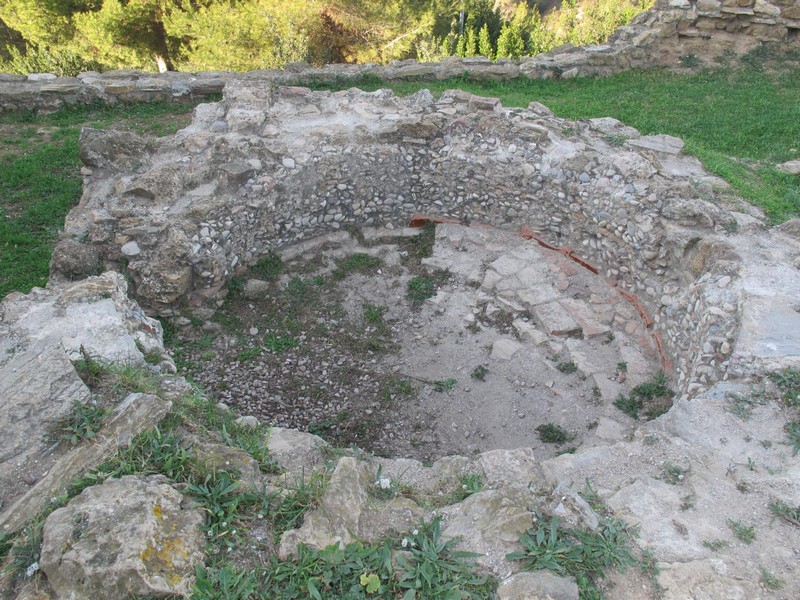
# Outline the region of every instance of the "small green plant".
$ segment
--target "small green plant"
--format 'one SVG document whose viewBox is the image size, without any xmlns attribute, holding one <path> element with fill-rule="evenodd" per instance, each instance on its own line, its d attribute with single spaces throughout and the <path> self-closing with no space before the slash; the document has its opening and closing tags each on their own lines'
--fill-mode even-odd
<svg viewBox="0 0 800 600">
<path fill-rule="evenodd" d="M 236 534 L 236 524 L 239 519 L 237 512 L 239 505 L 244 501 L 253 501 L 246 494 L 240 491 L 240 483 L 232 478 L 230 474 L 224 471 L 220 471 L 208 475 L 203 483 L 189 483 L 187 489 L 189 494 L 199 501 L 207 514 L 206 523 L 208 537 L 213 540 L 226 536 Z"/>
<path fill-rule="evenodd" d="M 221 433 L 222 440 L 226 445 L 244 450 L 258 462 L 260 471 L 269 474 L 279 474 L 281 470 L 280 466 L 268 452 L 269 427 L 262 425 L 255 427 L 240 426 L 235 423 L 224 424 Z"/>
<path fill-rule="evenodd" d="M 542 442 L 556 444 L 561 444 L 572 440 L 575 436 L 570 434 L 560 426 L 552 423 L 548 423 L 537 426 L 536 430 Z"/>
<path fill-rule="evenodd" d="M 365 321 L 369 324 L 379 329 L 384 327 L 384 316 L 388 309 L 386 306 L 379 306 L 368 303 L 365 303 L 363 307 L 363 316 Z"/>
<path fill-rule="evenodd" d="M 139 340 L 135 340 L 135 344 L 137 349 L 141 352 L 146 363 L 152 365 L 159 365 L 162 359 L 162 354 L 158 349 L 154 348 L 148 351 L 147 351 Z"/>
<path fill-rule="evenodd" d="M 772 514 L 795 526 L 800 527 L 800 505 L 796 507 L 791 506 L 785 502 L 778 500 L 774 500 L 769 503 L 768 507 Z"/>
<path fill-rule="evenodd" d="M 577 365 L 573 362 L 560 362 L 556 364 L 556 369 L 560 372 L 566 374 L 570 374 L 574 373 L 578 370 Z"/>
<path fill-rule="evenodd" d="M 280 336 L 273 332 L 268 332 L 264 338 L 264 344 L 265 348 L 276 355 L 280 355 L 298 346 L 299 344 L 298 340 L 292 337 L 286 337 Z"/>
<path fill-rule="evenodd" d="M 480 381 L 485 381 L 486 376 L 490 370 L 484 365 L 479 365 L 472 370 L 471 374 L 471 378 Z"/>
<path fill-rule="evenodd" d="M 109 413 L 109 409 L 103 408 L 93 405 L 75 401 L 71 411 L 67 416 L 56 425 L 58 431 L 63 439 L 67 441 L 72 445 L 76 445 L 83 440 L 91 440 L 102 427 L 104 420 Z"/>
<path fill-rule="evenodd" d="M 731 544 L 728 541 L 720 539 L 713 540 L 703 540 L 703 546 L 715 552 L 717 552 L 722 549 L 727 547 Z"/>
<path fill-rule="evenodd" d="M 281 257 L 277 254 L 271 252 L 258 260 L 250 269 L 253 274 L 260 279 L 265 281 L 272 282 L 277 281 L 281 274 L 284 266 Z"/>
<path fill-rule="evenodd" d="M 235 359 L 240 362 L 246 362 L 254 359 L 261 355 L 263 349 L 259 347 L 253 347 L 244 350 L 238 353 Z"/>
<path fill-rule="evenodd" d="M 8 558 L 0 574 L 8 576 L 12 584 L 24 578 L 30 578 L 38 575 L 39 567 L 39 562 L 43 533 L 44 519 L 37 518 L 25 525 L 20 532 L 14 537 L 13 542 L 9 539 L 4 543 L 7 547 Z"/>
<path fill-rule="evenodd" d="M 690 473 L 691 469 L 690 467 L 683 467 L 669 463 L 663 468 L 660 479 L 672 485 L 678 485 L 684 483 L 686 476 Z"/>
<path fill-rule="evenodd" d="M 449 378 L 445 380 L 436 380 L 432 382 L 433 387 L 434 391 L 442 393 L 444 392 L 451 391 L 457 385 L 457 380 L 453 378 Z"/>
<path fill-rule="evenodd" d="M 413 383 L 406 379 L 401 379 L 392 377 L 386 381 L 381 391 L 381 396 L 388 401 L 395 397 L 406 397 L 408 398 L 416 396 L 416 390 Z"/>
<path fill-rule="evenodd" d="M 737 520 L 729 519 L 726 522 L 728 526 L 737 538 L 744 543 L 748 545 L 754 541 L 756 536 L 754 525 L 747 525 Z"/>
<path fill-rule="evenodd" d="M 427 276 L 414 276 L 408 283 L 406 297 L 414 307 L 419 307 L 428 299 L 432 297 L 436 294 L 436 285 L 433 279 Z"/>
<path fill-rule="evenodd" d="M 307 479 L 304 473 L 300 475 L 291 489 L 290 493 L 270 500 L 268 509 L 263 514 L 268 514 L 273 527 L 273 531 L 276 541 L 286 531 L 298 527 L 304 514 L 310 509 L 315 508 L 327 485 L 327 478 L 322 472 L 314 472 Z"/>
<path fill-rule="evenodd" d="M 788 407 L 795 408 L 800 407 L 800 369 L 794 368 L 787 368 L 775 372 L 770 375 L 770 379 L 775 383 L 781 392 L 783 401 Z"/>
<path fill-rule="evenodd" d="M 767 589 L 776 590 L 783 588 L 785 586 L 786 582 L 780 579 L 765 567 L 761 565 L 760 570 L 761 575 L 760 580 L 761 584 Z"/>
<path fill-rule="evenodd" d="M 355 253 L 345 258 L 336 260 L 336 267 L 331 274 L 334 280 L 339 280 L 343 279 L 352 273 L 358 273 L 367 274 L 372 273 L 379 269 L 383 264 L 383 260 L 379 257 L 374 256 L 364 253 Z"/>
<path fill-rule="evenodd" d="M 109 365 L 101 359 L 93 356 L 81 345 L 79 349 L 80 358 L 74 361 L 73 365 L 82 381 L 91 389 L 98 387 L 109 370 Z"/>
<path fill-rule="evenodd" d="M 477 600 L 488 597 L 495 586 L 488 578 L 477 576 L 472 569 L 471 559 L 480 555 L 473 553 L 455 550 L 454 546 L 460 542 L 458 538 L 443 539 L 441 533 L 441 517 L 437 516 L 429 523 L 422 523 L 413 531 L 402 539 L 400 546 L 405 552 L 397 553 L 396 558 L 399 569 L 398 584 L 404 600 L 440 599 L 457 598 Z"/>
<path fill-rule="evenodd" d="M 627 373 L 628 367 L 627 362 L 621 361 L 623 362 L 618 362 L 617 365 L 616 369 L 618 373 Z"/>
<path fill-rule="evenodd" d="M 594 532 L 562 528 L 559 519 L 539 516 L 536 525 L 519 538 L 523 550 L 506 555 L 506 560 L 520 560 L 526 570 L 548 569 L 560 575 L 570 575 L 576 578 L 579 588 L 581 598 L 603 598 L 598 584 L 608 570 L 614 568 L 624 571 L 627 567 L 637 562 L 630 547 L 631 531 L 624 522 L 605 518 Z"/>
<path fill-rule="evenodd" d="M 198 564 L 195 569 L 196 576 L 192 596 L 193 600 L 247 600 L 258 597 L 259 585 L 256 573 L 252 571 L 240 571 L 230 565 L 224 565 L 218 568 L 213 568 Z"/>
<path fill-rule="evenodd" d="M 370 492 L 372 496 L 378 499 L 387 500 L 394 498 L 398 495 L 398 486 L 397 482 L 388 477 L 383 477 L 382 466 L 379 466 L 374 483 Z"/>
<path fill-rule="evenodd" d="M 743 420 L 748 420 L 752 415 L 754 408 L 757 406 L 766 404 L 766 398 L 761 394 L 757 393 L 747 396 L 731 392 L 728 392 L 725 397 L 726 401 L 726 411 L 731 413 Z"/>
<path fill-rule="evenodd" d="M 667 379 L 663 373 L 658 373 L 650 382 L 638 385 L 632 389 L 628 396 L 620 394 L 614 404 L 618 408 L 633 418 L 637 420 L 642 412 L 647 419 L 653 419 L 665 413 L 671 405 L 672 391 L 667 385 Z"/>
</svg>

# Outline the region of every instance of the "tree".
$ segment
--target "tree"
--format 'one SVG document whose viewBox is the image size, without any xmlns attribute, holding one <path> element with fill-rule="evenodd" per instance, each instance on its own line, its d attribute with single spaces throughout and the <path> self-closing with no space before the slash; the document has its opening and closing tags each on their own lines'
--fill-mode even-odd
<svg viewBox="0 0 800 600">
<path fill-rule="evenodd" d="M 488 24 L 486 22 L 480 30 L 478 37 L 478 54 L 494 61 L 495 56 L 495 52 L 490 38 Z"/>
</svg>

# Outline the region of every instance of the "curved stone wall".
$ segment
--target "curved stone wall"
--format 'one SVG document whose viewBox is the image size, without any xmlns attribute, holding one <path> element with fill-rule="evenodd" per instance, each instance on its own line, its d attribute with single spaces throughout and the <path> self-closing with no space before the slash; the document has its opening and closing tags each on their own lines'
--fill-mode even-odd
<svg viewBox="0 0 800 600">
<path fill-rule="evenodd" d="M 227 279 L 268 251 L 348 226 L 404 227 L 417 214 L 517 229 L 583 259 L 639 304 L 675 367 L 676 380 L 684 392 L 699 392 L 721 372 L 735 332 L 737 299 L 727 286 L 736 273 L 738 258 L 723 240 L 736 221 L 713 203 L 713 181 L 696 160 L 681 153 L 682 141 L 668 136 L 644 136 L 612 119 L 571 122 L 556 118 L 536 102 L 525 109 L 506 109 L 496 100 L 450 90 L 437 101 L 427 90 L 401 99 L 388 91 L 316 93 L 304 88 L 260 86 L 230 82 L 222 102 L 197 106 L 192 125 L 170 138 L 148 140 L 126 133 L 83 130 L 80 151 L 85 164 L 83 199 L 67 218 L 64 238 L 53 255 L 53 277 L 75 274 L 75 263 L 93 246 L 107 266 L 128 272 L 137 298 L 153 312 L 168 315 L 181 301 L 202 302 L 225 295 Z"/>
<path fill-rule="evenodd" d="M 397 61 L 385 66 L 375 64 L 355 65 L 329 65 L 317 69 L 303 63 L 291 65 L 284 70 L 255 71 L 250 73 L 216 72 L 155 74 L 135 71 L 87 72 L 73 78 L 60 78 L 45 74 L 22 76 L 0 74 L 0 110 L 55 110 L 65 104 L 135 102 L 194 99 L 221 93 L 227 82 L 270 82 L 285 85 L 303 85 L 323 81 L 357 81 L 369 77 L 388 81 L 402 79 L 443 80 L 464 76 L 478 80 L 504 80 L 522 77 L 533 79 L 566 78 L 581 76 L 604 76 L 635 68 L 678 67 L 690 56 L 710 65 L 750 51 L 764 44 L 772 44 L 779 54 L 792 48 L 800 49 L 800 0 L 657 0 L 654 8 L 639 15 L 628 26 L 620 27 L 606 44 L 581 47 L 563 46 L 549 53 L 514 61 L 508 60 L 491 61 L 484 58 L 449 58 L 437 63 L 419 63 L 415 60 Z"/>
</svg>

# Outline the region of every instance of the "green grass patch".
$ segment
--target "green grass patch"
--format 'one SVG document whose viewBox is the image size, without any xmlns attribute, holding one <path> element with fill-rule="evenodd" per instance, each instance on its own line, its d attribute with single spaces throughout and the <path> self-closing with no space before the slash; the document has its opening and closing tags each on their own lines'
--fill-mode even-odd
<svg viewBox="0 0 800 600">
<path fill-rule="evenodd" d="M 547 423 L 537 426 L 536 431 L 538 432 L 540 440 L 545 443 L 562 444 L 575 438 L 560 426 L 551 423 Z"/>
</svg>

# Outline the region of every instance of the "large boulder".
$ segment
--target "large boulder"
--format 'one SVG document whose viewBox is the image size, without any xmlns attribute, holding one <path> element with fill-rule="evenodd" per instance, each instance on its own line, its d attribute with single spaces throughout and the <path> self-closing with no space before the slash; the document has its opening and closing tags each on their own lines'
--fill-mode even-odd
<svg viewBox="0 0 800 600">
<path fill-rule="evenodd" d="M 183 496 L 160 477 L 141 479 L 131 475 L 86 489 L 66 506 L 53 512 L 45 522 L 40 566 L 59 597 L 78 600 L 102 598 L 126 600 L 132 596 L 165 597 L 175 595 L 186 597 L 190 595 L 195 565 L 202 563 L 205 542 L 201 526 L 205 519 L 202 510 L 182 508 Z"/>
</svg>

